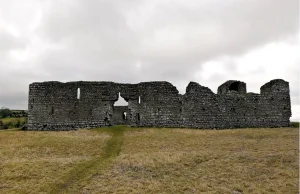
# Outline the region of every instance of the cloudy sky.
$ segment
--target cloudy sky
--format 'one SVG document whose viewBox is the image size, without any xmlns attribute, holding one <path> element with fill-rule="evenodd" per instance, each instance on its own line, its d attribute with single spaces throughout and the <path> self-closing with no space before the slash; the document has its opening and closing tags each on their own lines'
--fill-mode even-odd
<svg viewBox="0 0 300 194">
<path fill-rule="evenodd" d="M 155 0 L 11 0 L 0 0 L 0 107 L 6 107 L 18 109 L 27 109 L 28 85 L 33 82 L 37 82 L 55 80 L 64 82 L 81 80 L 94 81 L 110 81 L 130 83 L 137 83 L 143 81 L 162 80 L 171 81 L 183 95 L 189 81 L 195 81 L 216 91 L 218 86 L 227 80 L 233 79 L 247 82 L 247 91 L 259 93 L 260 86 L 272 79 L 280 78 L 289 82 L 291 92 L 293 120 L 300 120 L 299 80 L 300 52 L 299 23 L 299 5 L 298 0 Z"/>
</svg>

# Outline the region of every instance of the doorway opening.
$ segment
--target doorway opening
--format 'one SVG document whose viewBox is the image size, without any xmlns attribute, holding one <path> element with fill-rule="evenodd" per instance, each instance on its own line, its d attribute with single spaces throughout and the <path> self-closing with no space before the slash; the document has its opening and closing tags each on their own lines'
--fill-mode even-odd
<svg viewBox="0 0 300 194">
<path fill-rule="evenodd" d="M 123 120 L 127 120 L 127 112 L 123 112 L 122 116 Z"/>
</svg>

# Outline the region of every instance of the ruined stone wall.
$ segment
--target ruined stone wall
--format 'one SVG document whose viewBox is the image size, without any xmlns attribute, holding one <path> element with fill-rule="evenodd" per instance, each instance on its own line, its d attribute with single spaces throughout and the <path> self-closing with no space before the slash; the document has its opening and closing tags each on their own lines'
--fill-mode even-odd
<svg viewBox="0 0 300 194">
<path fill-rule="evenodd" d="M 226 82 L 219 87 L 217 95 L 208 88 L 191 81 L 187 87 L 184 95 L 179 94 L 178 90 L 171 84 L 167 82 L 144 82 L 137 84 L 122 84 L 110 82 L 70 82 L 66 83 L 56 82 L 46 82 L 29 84 L 28 129 L 35 130 L 65 130 L 81 128 L 90 128 L 123 124 L 132 126 L 165 127 L 212 128 L 266 127 L 280 127 L 289 126 L 289 120 L 291 116 L 291 111 L 289 85 L 286 81 L 278 79 L 269 82 L 262 86 L 260 94 L 250 93 L 246 93 L 246 84 L 243 82 L 232 80 Z M 119 94 L 128 102 L 128 106 L 114 107 L 114 103 L 118 100 Z M 126 119 L 123 118 L 123 112 L 127 112 Z M 80 89 L 80 96 L 77 95 Z"/>
<path fill-rule="evenodd" d="M 176 127 L 180 125 L 180 110 L 181 106 L 180 101 L 180 96 L 178 90 L 171 84 L 167 82 L 148 82 L 139 84 L 138 89 L 140 98 L 140 102 L 137 105 L 137 112 L 133 113 L 137 116 L 137 126 L 146 126 L 153 127 L 151 126 L 168 127 Z"/>
<path fill-rule="evenodd" d="M 118 88 L 116 88 L 116 84 L 111 82 L 70 82 L 66 83 L 54 82 L 45 82 L 41 83 L 36 83 L 30 84 L 29 89 L 28 125 L 28 129 L 45 130 L 64 130 L 82 128 L 91 128 L 111 125 L 111 120 L 113 112 L 113 104 L 118 98 Z M 77 97 L 78 90 L 80 90 L 79 100 Z"/>
<path fill-rule="evenodd" d="M 220 115 L 220 111 L 218 110 L 218 106 L 217 95 L 212 92 L 209 88 L 202 86 L 195 82 L 191 82 L 186 89 L 186 93 L 183 97 L 182 116 L 182 127 L 199 128 L 219 128 L 220 122 L 222 120 L 218 120 Z"/>
</svg>

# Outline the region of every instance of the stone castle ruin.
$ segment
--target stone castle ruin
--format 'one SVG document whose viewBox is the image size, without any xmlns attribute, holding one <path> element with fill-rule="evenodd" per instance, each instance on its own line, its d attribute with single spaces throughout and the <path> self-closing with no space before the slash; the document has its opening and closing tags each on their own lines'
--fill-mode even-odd
<svg viewBox="0 0 300 194">
<path fill-rule="evenodd" d="M 115 125 L 123 125 L 145 127 L 178 127 L 208 129 L 213 128 L 219 129 L 226 128 L 267 127 L 285 127 L 290 125 L 291 109 L 289 83 L 280 79 L 276 79 L 264 84 L 260 89 L 260 94 L 246 92 L 246 83 L 239 81 L 228 81 L 219 86 L 217 94 L 213 93 L 209 88 L 200 85 L 194 82 L 190 82 L 184 95 L 179 94 L 175 86 L 168 82 L 144 82 L 136 84 L 125 84 L 110 82 L 89 82 L 83 81 L 62 83 L 53 81 L 49 82 L 33 83 L 29 86 L 28 130 L 66 130 L 82 128 L 92 128 Z M 129 106 L 114 106 L 114 104 L 120 97 L 124 98 Z"/>
</svg>

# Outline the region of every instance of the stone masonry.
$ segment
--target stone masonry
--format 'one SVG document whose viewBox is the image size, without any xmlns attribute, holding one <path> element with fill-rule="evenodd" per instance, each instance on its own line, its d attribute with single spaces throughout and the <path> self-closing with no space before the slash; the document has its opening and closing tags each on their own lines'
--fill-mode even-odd
<svg viewBox="0 0 300 194">
<path fill-rule="evenodd" d="M 219 86 L 217 95 L 208 88 L 200 85 L 194 82 L 190 82 L 184 95 L 179 94 L 175 86 L 168 82 L 144 82 L 136 84 L 125 84 L 110 82 L 87 82 L 83 81 L 62 83 L 53 81 L 51 82 L 31 83 L 29 87 L 28 130 L 68 130 L 82 128 L 91 128 L 115 125 L 121 125 L 151 127 L 181 127 L 206 129 L 213 128 L 217 129 L 232 128 L 261 127 L 286 127 L 290 125 L 291 109 L 289 83 L 280 79 L 275 79 L 263 85 L 260 89 L 260 94 L 246 92 L 246 84 L 240 81 L 230 80 Z M 119 95 L 128 102 L 128 106 L 114 106 L 114 103 L 119 99 Z"/>
</svg>

